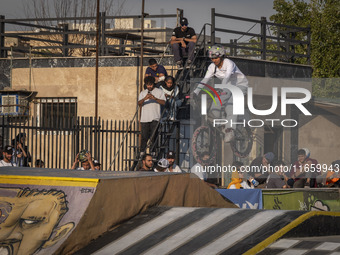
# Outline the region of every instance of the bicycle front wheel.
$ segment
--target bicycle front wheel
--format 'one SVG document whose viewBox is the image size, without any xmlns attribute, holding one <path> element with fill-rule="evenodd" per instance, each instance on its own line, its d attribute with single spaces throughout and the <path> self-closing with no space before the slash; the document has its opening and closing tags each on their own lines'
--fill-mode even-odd
<svg viewBox="0 0 340 255">
<path fill-rule="evenodd" d="M 207 126 L 200 126 L 195 130 L 193 134 L 191 146 L 192 148 L 192 153 L 195 160 L 202 165 L 210 165 L 214 163 L 216 159 L 217 150 L 216 135 L 216 131 L 211 129 Z M 208 153 L 209 154 L 209 158 L 207 159 L 203 159 L 203 155 Z"/>
<path fill-rule="evenodd" d="M 235 132 L 235 136 L 233 140 L 231 142 L 231 147 L 233 151 L 234 154 L 238 157 L 243 158 L 248 156 L 252 148 L 253 142 L 252 132 L 249 126 L 243 127 L 245 126 L 239 126 L 233 131 Z"/>
</svg>

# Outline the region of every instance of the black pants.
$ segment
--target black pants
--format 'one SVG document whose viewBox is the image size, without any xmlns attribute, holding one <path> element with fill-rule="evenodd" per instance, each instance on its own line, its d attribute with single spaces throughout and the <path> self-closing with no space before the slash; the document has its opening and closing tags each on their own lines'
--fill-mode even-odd
<svg viewBox="0 0 340 255">
<path fill-rule="evenodd" d="M 140 151 L 143 152 L 145 151 L 147 144 L 147 142 L 151 137 L 156 127 L 157 127 L 158 121 L 155 120 L 151 122 L 142 122 L 141 125 L 141 146 Z M 152 145 L 157 135 L 157 132 L 156 132 L 151 143 Z"/>
</svg>

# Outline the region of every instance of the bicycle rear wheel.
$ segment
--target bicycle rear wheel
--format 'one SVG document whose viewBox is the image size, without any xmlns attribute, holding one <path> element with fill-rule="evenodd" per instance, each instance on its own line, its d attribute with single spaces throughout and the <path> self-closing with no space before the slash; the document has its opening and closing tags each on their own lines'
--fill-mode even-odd
<svg viewBox="0 0 340 255">
<path fill-rule="evenodd" d="M 216 135 L 216 131 L 211 129 L 207 126 L 200 126 L 195 130 L 193 134 L 191 146 L 192 150 L 192 153 L 195 160 L 202 165 L 210 165 L 214 163 L 216 159 L 217 150 Z M 204 153 L 208 153 L 209 154 L 209 158 L 205 160 L 202 159 Z"/>
<path fill-rule="evenodd" d="M 243 158 L 248 156 L 252 148 L 253 143 L 252 132 L 249 126 L 243 127 L 245 126 L 239 126 L 233 131 L 235 132 L 235 136 L 233 140 L 232 140 L 230 144 L 234 154 L 238 157 Z"/>
</svg>

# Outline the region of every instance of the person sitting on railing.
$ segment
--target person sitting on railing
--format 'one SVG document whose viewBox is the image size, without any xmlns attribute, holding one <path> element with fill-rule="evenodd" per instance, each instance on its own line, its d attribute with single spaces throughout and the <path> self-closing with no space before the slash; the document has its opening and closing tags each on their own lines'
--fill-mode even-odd
<svg viewBox="0 0 340 255">
<path fill-rule="evenodd" d="M 152 57 L 149 61 L 149 66 L 146 70 L 145 75 L 145 77 L 150 76 L 154 77 L 155 79 L 156 87 L 158 87 L 160 86 L 160 82 L 164 81 L 165 77 L 167 76 L 167 72 L 163 65 L 159 65 L 155 59 L 153 58 Z"/>
<path fill-rule="evenodd" d="M 95 167 L 93 163 L 91 154 L 89 151 L 83 150 L 78 153 L 74 162 L 71 169 L 76 170 L 95 170 Z M 81 167 L 78 167 L 78 163 L 81 162 Z"/>
<path fill-rule="evenodd" d="M 249 175 L 251 175 L 257 181 L 260 186 L 257 188 L 264 188 L 268 177 L 269 176 L 269 172 L 271 165 L 275 158 L 275 154 L 272 152 L 268 152 L 263 155 L 264 156 L 259 156 L 254 159 L 250 164 L 250 170 Z M 259 185 L 254 185 L 257 186 Z"/>
<path fill-rule="evenodd" d="M 175 81 L 174 77 L 170 76 L 167 76 L 163 82 L 161 82 L 161 86 L 160 87 L 163 91 L 165 95 L 166 98 L 165 109 L 167 109 L 168 114 L 162 116 L 164 116 L 165 117 L 169 115 L 169 119 L 172 120 L 176 120 L 176 115 L 178 107 L 180 107 L 182 103 L 182 102 L 179 98 L 179 89 L 177 85 L 175 85 Z M 162 108 L 162 113 L 164 107 L 160 107 Z"/>
<path fill-rule="evenodd" d="M 146 148 L 147 146 L 147 142 L 151 137 L 155 129 L 156 129 L 161 116 L 160 106 L 165 104 L 166 99 L 164 93 L 161 89 L 155 87 L 155 78 L 151 76 L 147 76 L 144 80 L 147 88 L 140 93 L 138 99 L 138 105 L 142 108 L 140 121 L 141 123 L 141 145 L 140 149 L 141 153 L 145 153 Z M 151 142 L 152 142 L 156 136 L 155 133 Z"/>
<path fill-rule="evenodd" d="M 188 27 L 188 21 L 187 19 L 183 17 L 180 21 L 180 27 L 176 27 L 173 31 L 170 43 L 172 46 L 172 48 L 174 56 L 174 60 L 176 63 L 178 67 L 178 69 L 183 69 L 183 56 L 187 55 L 188 56 L 187 65 L 190 65 L 192 63 L 194 56 L 194 52 L 195 46 L 197 39 L 197 37 L 194 29 L 190 27 Z"/>
<path fill-rule="evenodd" d="M 332 162 L 330 166 L 325 165 L 326 167 L 322 169 L 322 174 L 318 175 L 316 178 L 317 184 L 318 182 L 318 187 L 340 187 L 340 160 L 336 160 Z"/>
<path fill-rule="evenodd" d="M 317 160 L 310 157 L 311 151 L 307 148 L 303 148 L 298 150 L 297 155 L 298 160 L 294 163 L 292 168 L 291 169 L 290 174 L 291 178 L 299 169 L 304 167 L 304 166 L 307 161 L 311 161 L 311 169 L 307 170 L 306 174 L 307 178 L 306 183 L 312 188 L 317 186 L 316 182 L 316 178 L 320 173 L 321 169 L 320 168 Z M 298 179 L 294 181 L 294 177 L 288 181 L 289 186 L 293 186 L 295 181 L 298 181 Z M 299 181 L 300 184 L 303 181 Z M 297 185 L 296 183 L 295 186 Z"/>
<path fill-rule="evenodd" d="M 266 181 L 266 188 L 289 188 L 289 185 L 285 182 L 287 182 L 288 178 L 285 174 L 284 170 L 285 164 L 283 161 L 276 161 L 273 163 L 273 167 Z"/>
</svg>

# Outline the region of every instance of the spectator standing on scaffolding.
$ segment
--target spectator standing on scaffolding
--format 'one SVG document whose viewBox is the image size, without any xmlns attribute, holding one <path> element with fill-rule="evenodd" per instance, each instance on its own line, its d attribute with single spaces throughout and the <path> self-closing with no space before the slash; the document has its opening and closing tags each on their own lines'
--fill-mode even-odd
<svg viewBox="0 0 340 255">
<path fill-rule="evenodd" d="M 163 91 L 165 95 L 166 98 L 165 109 L 167 109 L 168 114 L 163 116 L 168 116 L 169 114 L 169 119 L 172 120 L 176 120 L 176 115 L 178 107 L 181 106 L 182 102 L 179 98 L 179 89 L 177 85 L 175 83 L 175 78 L 171 76 L 167 76 L 163 82 L 161 82 L 161 86 L 160 87 Z M 162 106 L 162 110 L 163 112 L 163 108 Z"/>
<path fill-rule="evenodd" d="M 149 61 L 149 66 L 146 70 L 145 75 L 145 77 L 150 76 L 154 77 L 155 79 L 156 87 L 158 87 L 160 86 L 160 82 L 164 81 L 165 77 L 167 76 L 167 72 L 163 65 L 159 65 L 155 59 L 153 58 L 152 57 Z"/>
<path fill-rule="evenodd" d="M 180 27 L 176 27 L 173 31 L 170 43 L 172 46 L 172 48 L 174 56 L 174 61 L 176 62 L 178 69 L 182 69 L 183 67 L 183 56 L 188 56 L 187 65 L 189 65 L 192 63 L 194 56 L 194 52 L 195 46 L 197 39 L 197 37 L 194 29 L 190 27 L 188 27 L 188 23 L 189 24 L 187 19 L 183 17 L 180 21 Z"/>
<path fill-rule="evenodd" d="M 26 134 L 24 133 L 19 133 L 16 137 L 12 142 L 12 145 L 14 148 L 13 156 L 12 161 L 16 163 L 17 166 L 22 167 L 29 167 L 29 162 L 31 162 L 31 157 L 29 152 L 27 146 L 25 146 Z"/>
<path fill-rule="evenodd" d="M 158 88 L 155 88 L 155 78 L 151 76 L 147 76 L 144 80 L 146 87 L 139 95 L 138 102 L 139 107 L 141 107 L 141 116 L 140 120 L 141 124 L 141 145 L 140 150 L 143 155 L 146 149 L 148 140 L 152 137 L 152 142 L 156 136 L 156 131 L 161 115 L 161 111 L 160 109 L 161 105 L 165 105 L 165 96 L 162 90 Z"/>
</svg>

